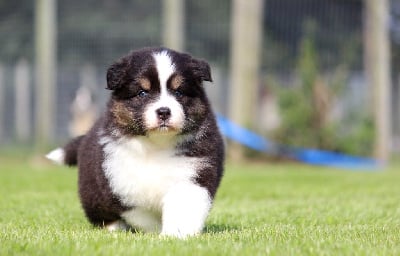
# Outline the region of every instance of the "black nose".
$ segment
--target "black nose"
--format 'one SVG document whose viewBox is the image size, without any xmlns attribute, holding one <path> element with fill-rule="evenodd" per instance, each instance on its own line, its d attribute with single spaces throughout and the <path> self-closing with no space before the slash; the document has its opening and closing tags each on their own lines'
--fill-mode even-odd
<svg viewBox="0 0 400 256">
<path fill-rule="evenodd" d="M 158 116 L 158 118 L 164 121 L 166 121 L 169 117 L 170 119 L 171 114 L 171 110 L 167 107 L 162 107 L 158 109 L 157 108 L 156 112 Z"/>
</svg>

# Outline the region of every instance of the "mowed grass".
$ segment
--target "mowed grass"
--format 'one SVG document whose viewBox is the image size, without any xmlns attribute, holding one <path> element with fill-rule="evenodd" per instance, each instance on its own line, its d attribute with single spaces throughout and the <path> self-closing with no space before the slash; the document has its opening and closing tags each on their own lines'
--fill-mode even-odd
<svg viewBox="0 0 400 256">
<path fill-rule="evenodd" d="M 110 233 L 104 230 L 93 228 L 86 220 L 79 204 L 77 193 L 77 170 L 46 164 L 32 164 L 31 158 L 0 157 L 0 255 L 199 255 L 400 255 L 400 165 L 394 165 L 382 171 L 376 172 L 355 172 L 331 169 L 323 167 L 313 167 L 297 164 L 269 164 L 265 163 L 227 164 L 225 175 L 203 234 L 186 240 L 160 237 L 155 234 L 120 232 Z"/>
</svg>

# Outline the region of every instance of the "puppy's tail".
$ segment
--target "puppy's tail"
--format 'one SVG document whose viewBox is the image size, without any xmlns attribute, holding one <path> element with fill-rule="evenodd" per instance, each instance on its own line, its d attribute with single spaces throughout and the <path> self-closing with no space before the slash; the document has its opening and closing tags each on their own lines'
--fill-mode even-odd
<svg viewBox="0 0 400 256">
<path fill-rule="evenodd" d="M 46 158 L 58 164 L 64 164 L 70 166 L 76 166 L 78 163 L 78 149 L 84 136 L 85 135 L 83 135 L 73 139 L 62 148 L 58 148 L 52 151 L 46 155 Z"/>
</svg>

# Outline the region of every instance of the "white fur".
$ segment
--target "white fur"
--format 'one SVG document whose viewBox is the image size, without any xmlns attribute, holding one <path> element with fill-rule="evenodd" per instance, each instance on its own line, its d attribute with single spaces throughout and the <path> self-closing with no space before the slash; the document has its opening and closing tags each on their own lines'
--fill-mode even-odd
<svg viewBox="0 0 400 256">
<path fill-rule="evenodd" d="M 155 61 L 156 67 L 158 74 L 159 80 L 161 87 L 161 91 L 166 90 L 166 84 L 168 80 L 175 71 L 175 66 L 172 62 L 172 60 L 167 51 L 161 51 L 163 52 L 158 52 L 154 54 L 153 55 Z"/>
<path fill-rule="evenodd" d="M 167 83 L 168 79 L 173 75 L 175 71 L 175 67 L 170 57 L 166 51 L 155 53 L 153 56 L 155 60 L 160 86 L 160 95 L 159 99 L 155 102 L 149 105 L 144 112 L 144 118 L 146 126 L 150 129 L 156 129 L 159 125 L 159 119 L 156 110 L 162 107 L 168 107 L 171 111 L 171 118 L 167 121 L 167 125 L 172 126 L 174 129 L 179 130 L 183 127 L 185 115 L 183 109 L 180 103 L 176 99 L 175 97 L 168 92 Z"/>
<path fill-rule="evenodd" d="M 65 160 L 65 152 L 62 148 L 58 148 L 50 152 L 46 155 L 46 158 L 58 164 L 64 164 Z"/>
<path fill-rule="evenodd" d="M 211 207 L 211 201 L 207 189 L 191 184 L 179 184 L 171 189 L 164 198 L 163 203 L 163 212 L 162 219 L 163 225 L 161 234 L 163 235 L 174 236 L 180 238 L 184 238 L 188 236 L 192 236 L 200 233 L 203 227 L 209 211 Z"/>
<path fill-rule="evenodd" d="M 122 216 L 127 223 L 137 228 L 141 228 L 145 231 L 159 231 L 162 217 L 162 234 L 180 237 L 196 234 L 200 232 L 211 205 L 207 190 L 198 186 L 193 181 L 197 174 L 196 170 L 207 164 L 204 159 L 191 157 L 177 156 L 173 146 L 173 137 L 166 136 L 163 142 L 157 143 L 149 138 L 143 137 L 124 139 L 124 138 L 114 141 L 104 135 L 98 143 L 104 145 L 105 159 L 103 163 L 103 168 L 112 190 L 121 200 L 125 205 L 134 206 L 133 210 L 123 213 Z"/>
<path fill-rule="evenodd" d="M 136 207 L 131 210 L 127 211 L 122 214 L 122 218 L 126 220 L 128 224 L 132 226 L 140 229 L 146 232 L 157 232 L 157 233 L 161 231 L 161 216 L 159 212 L 148 210 L 142 207 Z"/>
</svg>

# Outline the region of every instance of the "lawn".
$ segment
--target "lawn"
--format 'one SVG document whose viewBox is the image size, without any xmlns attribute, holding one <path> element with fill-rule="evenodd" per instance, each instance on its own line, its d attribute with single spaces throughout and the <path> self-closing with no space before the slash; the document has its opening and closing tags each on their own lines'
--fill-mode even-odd
<svg viewBox="0 0 400 256">
<path fill-rule="evenodd" d="M 49 165 L 26 158 L 4 157 L 0 158 L 0 255 L 202 255 L 400 255 L 400 170 L 399 165 L 392 166 L 382 171 L 374 172 L 355 172 L 293 164 L 263 164 L 259 163 L 227 165 L 225 176 L 203 234 L 183 241 L 170 238 L 162 238 L 154 234 L 119 232 L 112 233 L 91 227 L 85 219 L 77 198 L 77 177 L 75 169 Z"/>
</svg>

